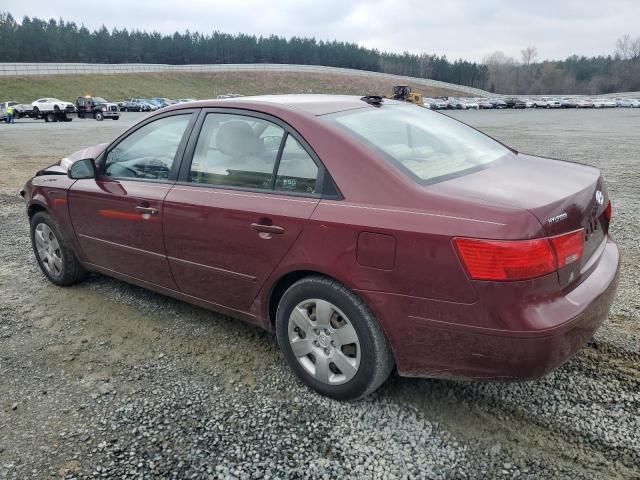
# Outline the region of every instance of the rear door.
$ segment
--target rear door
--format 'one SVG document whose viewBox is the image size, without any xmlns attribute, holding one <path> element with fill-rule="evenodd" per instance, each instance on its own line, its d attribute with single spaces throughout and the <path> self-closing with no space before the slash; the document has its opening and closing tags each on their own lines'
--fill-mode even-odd
<svg viewBox="0 0 640 480">
<path fill-rule="evenodd" d="M 98 178 L 75 181 L 69 192 L 69 208 L 73 226 L 84 254 L 89 262 L 103 268 L 172 289 L 176 289 L 166 257 L 162 228 L 163 201 L 177 177 L 180 159 L 185 147 L 188 134 L 195 119 L 194 111 L 179 111 L 152 118 L 132 132 L 128 132 L 109 147 L 98 163 Z"/>
<path fill-rule="evenodd" d="M 301 138 L 276 119 L 254 113 L 212 109 L 202 115 L 192 135 L 179 181 L 166 196 L 164 207 L 164 232 L 168 258 L 177 284 L 183 292 L 230 309 L 246 312 L 267 278 L 295 242 L 319 201 L 324 169 Z"/>
</svg>

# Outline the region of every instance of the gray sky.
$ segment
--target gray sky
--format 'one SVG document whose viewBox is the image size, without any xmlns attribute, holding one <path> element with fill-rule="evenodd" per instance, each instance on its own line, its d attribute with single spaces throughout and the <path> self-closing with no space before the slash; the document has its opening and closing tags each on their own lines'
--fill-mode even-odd
<svg viewBox="0 0 640 480">
<path fill-rule="evenodd" d="M 613 53 L 617 38 L 626 33 L 636 36 L 640 35 L 640 0 L 317 0 L 102 0 L 3 0 L 0 9 L 11 13 L 19 19 L 26 15 L 44 18 L 64 18 L 94 29 L 104 23 L 108 28 L 121 27 L 155 30 L 165 33 L 187 30 L 205 32 L 216 30 L 229 33 L 274 34 L 285 36 L 314 36 L 319 39 L 338 39 L 388 51 L 400 52 L 404 51 L 446 54 L 449 59 L 463 58 L 478 61 L 489 52 L 501 50 L 520 61 L 520 49 L 534 44 L 539 50 L 539 59 L 562 59 L 574 53 L 587 56 Z"/>
</svg>

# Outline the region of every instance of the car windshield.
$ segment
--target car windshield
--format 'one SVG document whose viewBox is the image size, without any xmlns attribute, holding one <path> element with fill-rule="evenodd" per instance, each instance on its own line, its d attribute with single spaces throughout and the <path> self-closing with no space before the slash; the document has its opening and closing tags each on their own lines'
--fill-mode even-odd
<svg viewBox="0 0 640 480">
<path fill-rule="evenodd" d="M 108 101 L 101 97 L 93 97 L 94 104 L 95 103 L 108 103 L 106 102 Z"/>
<path fill-rule="evenodd" d="M 392 105 L 379 108 L 367 108 L 325 115 L 330 120 L 350 134 L 361 140 L 405 171 L 418 182 L 428 184 L 459 176 L 488 167 L 491 163 L 508 155 L 510 150 L 489 137 L 445 115 L 433 112 L 419 107 L 406 105 Z"/>
</svg>

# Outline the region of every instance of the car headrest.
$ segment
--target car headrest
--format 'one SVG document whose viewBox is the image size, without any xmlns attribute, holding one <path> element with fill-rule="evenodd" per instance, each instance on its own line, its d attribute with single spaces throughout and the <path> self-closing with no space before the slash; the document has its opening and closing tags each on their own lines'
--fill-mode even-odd
<svg viewBox="0 0 640 480">
<path fill-rule="evenodd" d="M 248 123 L 241 121 L 230 121 L 223 124 L 219 129 L 216 136 L 216 145 L 221 152 L 227 155 L 238 157 L 259 152 L 260 147 L 259 140 L 256 134 Z"/>
</svg>

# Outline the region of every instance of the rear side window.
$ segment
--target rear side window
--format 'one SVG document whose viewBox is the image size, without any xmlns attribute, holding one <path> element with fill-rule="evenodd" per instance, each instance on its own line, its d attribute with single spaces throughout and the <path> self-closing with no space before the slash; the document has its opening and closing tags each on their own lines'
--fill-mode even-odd
<svg viewBox="0 0 640 480">
<path fill-rule="evenodd" d="M 252 117 L 229 114 L 208 114 L 204 122 L 195 150 L 189 174 L 189 182 L 257 189 L 271 189 L 273 173 L 279 151 L 280 145 L 285 133 L 282 128 L 268 121 Z"/>
<path fill-rule="evenodd" d="M 463 124 L 444 115 L 411 105 L 390 105 L 377 108 L 367 108 L 325 115 L 339 127 L 368 145 L 405 171 L 418 182 L 425 184 L 444 180 L 485 168 L 510 153 L 508 149 L 489 137 Z"/>
<path fill-rule="evenodd" d="M 306 151 L 294 137 L 289 135 L 286 139 L 279 165 L 275 185 L 275 189 L 279 191 L 286 191 L 302 193 L 316 193 L 316 182 L 318 174 L 318 167 Z"/>
<path fill-rule="evenodd" d="M 278 125 L 267 120 L 249 116 L 224 113 L 210 113 L 206 117 L 197 141 L 189 173 L 189 182 L 215 186 L 267 190 L 271 190 L 301 194 L 315 194 L 318 175 L 318 166 L 299 142 Z"/>
</svg>

